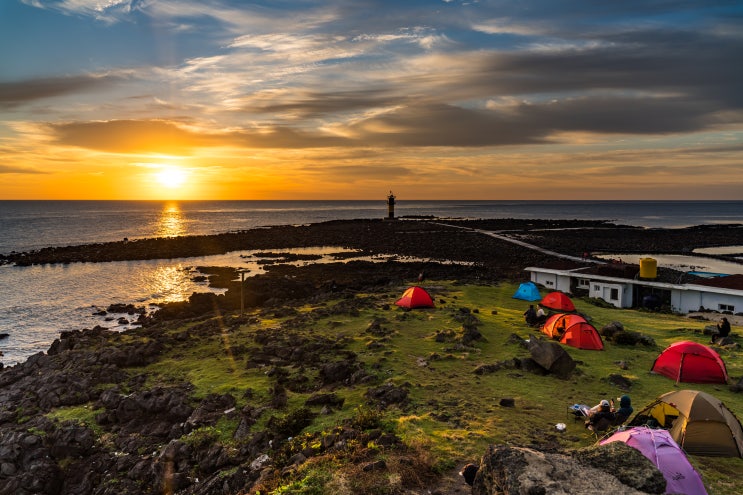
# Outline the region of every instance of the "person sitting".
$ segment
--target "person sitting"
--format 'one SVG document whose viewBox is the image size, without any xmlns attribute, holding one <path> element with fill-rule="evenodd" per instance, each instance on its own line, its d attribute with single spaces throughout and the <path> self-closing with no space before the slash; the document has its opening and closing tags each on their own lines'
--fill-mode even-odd
<svg viewBox="0 0 743 495">
<path fill-rule="evenodd" d="M 726 317 L 722 317 L 720 321 L 717 324 L 717 333 L 713 334 L 710 343 L 714 344 L 719 340 L 721 340 L 729 335 L 731 331 L 731 327 L 729 322 Z"/>
<path fill-rule="evenodd" d="M 611 409 L 610 401 L 603 399 L 596 408 L 592 408 L 589 414 L 588 419 L 585 424 L 586 428 L 595 431 L 604 431 L 612 425 L 615 419 L 615 414 Z"/>
<path fill-rule="evenodd" d="M 537 311 L 536 314 L 536 318 L 537 324 L 543 325 L 546 321 L 547 320 L 547 316 L 543 308 L 540 306 Z"/>
<path fill-rule="evenodd" d="M 528 326 L 533 326 L 536 324 L 537 319 L 537 315 L 533 305 L 529 305 L 529 307 L 524 313 L 525 320 Z"/>
<path fill-rule="evenodd" d="M 470 486 L 472 486 L 474 482 L 477 472 L 480 468 L 476 465 L 471 463 L 464 466 L 460 473 L 463 477 L 465 482 Z"/>
<path fill-rule="evenodd" d="M 629 396 L 625 394 L 619 398 L 619 408 L 614 411 L 613 407 L 611 408 L 615 414 L 615 418 L 613 423 L 616 427 L 626 422 L 633 412 L 633 409 L 631 405 L 631 400 Z M 613 406 L 613 400 L 611 405 Z"/>
</svg>

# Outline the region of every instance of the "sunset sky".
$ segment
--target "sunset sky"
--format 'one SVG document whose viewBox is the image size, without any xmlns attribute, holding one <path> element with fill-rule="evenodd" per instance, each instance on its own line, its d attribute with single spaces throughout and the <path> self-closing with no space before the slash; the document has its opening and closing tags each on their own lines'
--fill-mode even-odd
<svg viewBox="0 0 743 495">
<path fill-rule="evenodd" d="M 0 199 L 383 199 L 390 189 L 401 199 L 743 199 L 743 1 L 627 0 L 612 2 L 560 0 L 523 1 L 487 0 L 330 0 L 0 0 Z"/>
</svg>

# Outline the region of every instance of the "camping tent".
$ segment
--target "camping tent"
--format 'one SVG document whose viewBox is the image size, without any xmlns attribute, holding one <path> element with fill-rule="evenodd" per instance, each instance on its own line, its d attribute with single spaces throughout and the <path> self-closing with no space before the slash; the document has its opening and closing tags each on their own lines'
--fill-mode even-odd
<svg viewBox="0 0 743 495">
<path fill-rule="evenodd" d="M 564 344 L 581 349 L 599 350 L 603 350 L 603 342 L 595 327 L 586 321 L 582 316 L 575 314 L 556 313 L 550 316 L 542 327 L 542 332 L 548 336 Z"/>
<path fill-rule="evenodd" d="M 678 390 L 661 395 L 656 400 L 639 412 L 627 425 L 638 426 L 648 424 L 656 424 L 663 428 L 669 429 L 671 436 L 687 453 L 701 455 L 736 457 L 743 457 L 743 428 L 734 414 L 717 398 L 704 392 L 692 390 Z"/>
<path fill-rule="evenodd" d="M 681 341 L 673 344 L 666 348 L 656 359 L 650 371 L 657 373 L 680 382 L 699 383 L 727 383 L 728 377 L 725 364 L 716 352 L 707 346 L 691 341 Z"/>
<path fill-rule="evenodd" d="M 653 429 L 646 427 L 635 427 L 616 432 L 608 438 L 600 442 L 601 445 L 612 442 L 620 441 L 637 450 L 653 463 L 663 475 L 666 481 L 666 488 L 665 493 L 692 495 L 707 495 L 706 490 L 699 474 L 693 467 L 681 449 L 666 430 Z"/>
<path fill-rule="evenodd" d="M 395 302 L 395 305 L 406 308 L 417 308 L 434 307 L 434 303 L 433 300 L 426 290 L 421 287 L 415 286 L 409 288 L 403 293 L 402 297 Z"/>
<path fill-rule="evenodd" d="M 544 296 L 539 304 L 547 308 L 559 311 L 564 311 L 566 312 L 575 311 L 575 306 L 567 295 L 558 291 L 554 291 Z"/>
<path fill-rule="evenodd" d="M 541 299 L 541 295 L 536 285 L 532 282 L 526 282 L 520 284 L 517 290 L 512 297 L 518 299 L 529 301 L 536 301 Z"/>
</svg>

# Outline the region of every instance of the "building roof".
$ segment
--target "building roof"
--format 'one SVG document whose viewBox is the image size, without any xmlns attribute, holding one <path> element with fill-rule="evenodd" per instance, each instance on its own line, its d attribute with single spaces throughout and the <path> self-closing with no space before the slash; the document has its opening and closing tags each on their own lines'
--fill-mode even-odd
<svg viewBox="0 0 743 495">
<path fill-rule="evenodd" d="M 743 288 L 724 287 L 699 283 L 708 281 L 699 277 L 694 277 L 693 283 L 677 283 L 659 282 L 650 280 L 600 275 L 592 273 L 592 268 L 583 268 L 571 270 L 559 270 L 547 268 L 535 267 L 526 267 L 525 271 L 530 272 L 551 273 L 557 275 L 566 276 L 576 278 L 585 278 L 591 280 L 658 288 L 662 289 L 686 291 L 697 291 L 711 293 L 743 296 Z M 739 277 L 732 274 L 730 277 Z"/>
<path fill-rule="evenodd" d="M 739 290 L 743 290 L 743 275 L 739 274 L 735 274 L 722 277 L 715 277 L 695 282 L 696 285 L 702 285 L 712 287 L 732 289 Z"/>
</svg>

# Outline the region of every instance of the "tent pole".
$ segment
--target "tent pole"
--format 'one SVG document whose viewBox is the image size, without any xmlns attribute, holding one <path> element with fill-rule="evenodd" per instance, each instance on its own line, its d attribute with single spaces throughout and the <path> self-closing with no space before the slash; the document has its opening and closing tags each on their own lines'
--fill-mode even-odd
<svg viewBox="0 0 743 495">
<path fill-rule="evenodd" d="M 685 353 L 682 353 L 680 363 L 676 381 L 676 382 L 677 387 L 680 381 L 683 365 L 683 364 L 685 357 Z"/>
</svg>

